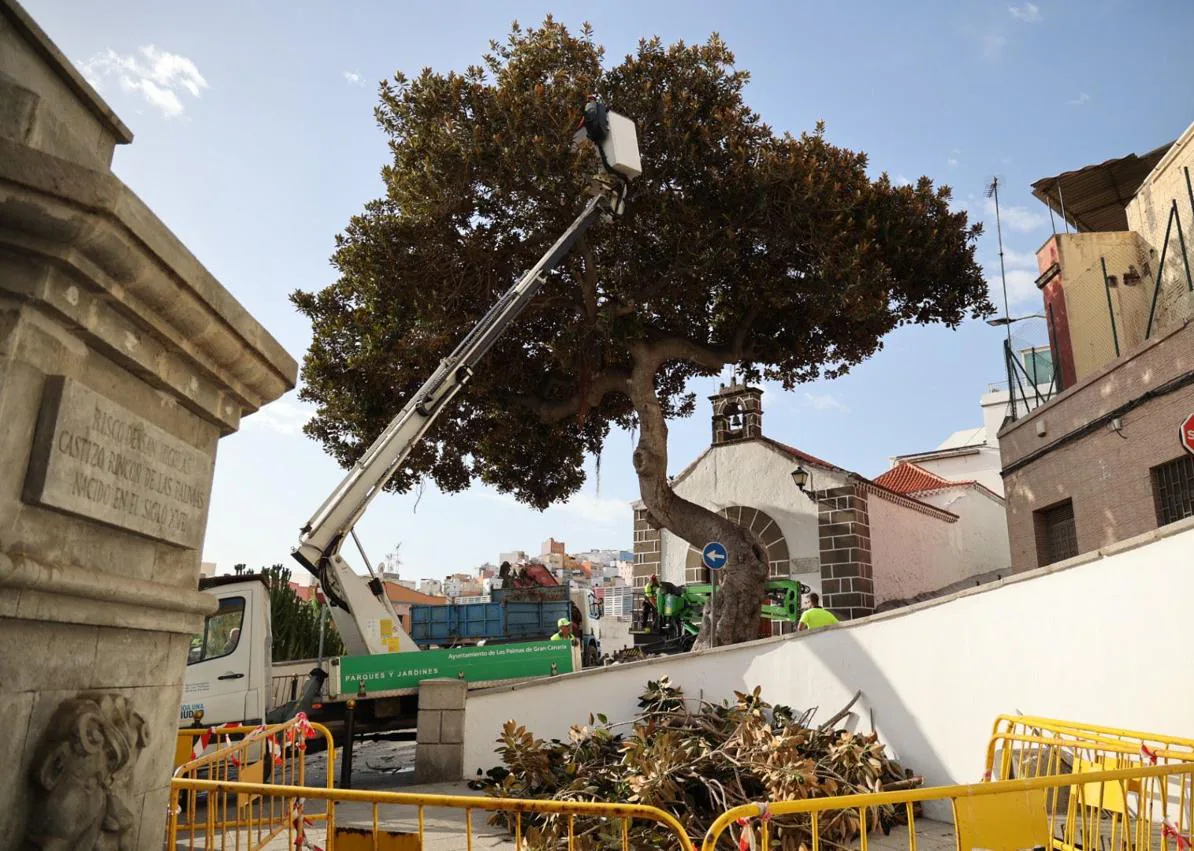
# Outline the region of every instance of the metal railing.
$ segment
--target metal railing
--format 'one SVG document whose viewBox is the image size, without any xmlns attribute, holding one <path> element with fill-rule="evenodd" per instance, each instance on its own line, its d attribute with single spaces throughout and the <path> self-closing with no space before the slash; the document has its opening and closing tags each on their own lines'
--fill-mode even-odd
<svg viewBox="0 0 1194 851">
<path fill-rule="evenodd" d="M 377 849 L 399 846 L 395 839 L 409 838 L 411 847 L 426 849 L 434 842 L 443 847 L 471 849 L 476 845 L 473 812 L 493 813 L 503 823 L 502 838 L 510 831 L 516 849 L 565 847 L 575 849 L 595 847 L 631 850 L 630 822 L 640 820 L 653 823 L 659 829 L 649 848 L 696 850 L 678 820 L 668 812 L 652 807 L 627 804 L 405 793 L 327 788 L 307 788 L 216 780 L 176 779 L 172 785 L 175 795 L 184 792 L 192 796 L 202 793 L 218 800 L 255 798 L 288 801 L 291 818 L 287 831 L 287 847 L 300 849 L 315 846 L 328 851 L 336 851 L 338 841 L 350 838 L 354 847 Z M 444 809 L 463 817 L 463 823 L 429 819 L 427 810 Z M 309 813 L 308 802 L 324 802 L 322 825 Z M 341 823 L 352 817 L 346 813 L 353 804 L 362 806 L 351 827 Z M 228 847 L 258 849 L 263 845 L 228 842 Z M 400 816 L 382 810 L 404 810 Z M 194 847 L 225 847 L 209 844 Z"/>
<path fill-rule="evenodd" d="M 1194 739 L 1025 715 L 1001 715 L 995 720 L 986 753 L 983 783 L 746 805 L 729 810 L 711 826 L 701 847 L 707 851 L 722 847 L 819 851 L 824 847 L 869 849 L 937 845 L 952 831 L 951 847 L 1000 851 L 1189 851 L 1194 795 Z M 167 849 L 242 849 L 322 849 L 473 848 L 480 839 L 490 844 L 512 841 L 516 849 L 676 848 L 695 851 L 679 819 L 660 808 L 630 804 L 348 790 L 332 788 L 334 744 L 326 730 L 299 717 L 287 724 L 254 728 L 217 728 L 212 735 L 243 738 L 181 765 L 172 784 Z M 326 738 L 329 759 L 323 787 L 306 787 L 305 745 L 310 735 Z M 497 833 L 477 833 L 474 813 L 487 813 Z M 952 821 L 934 821 L 924 814 L 932 807 L 935 816 L 947 813 Z M 630 827 L 635 820 L 651 824 L 648 833 Z M 183 730 L 179 741 L 203 731 Z"/>
<path fill-rule="evenodd" d="M 1124 767 L 1130 764 L 1151 765 L 1194 761 L 1194 739 L 1043 717 L 1005 714 L 997 717 L 987 749 L 984 779 L 998 780 L 1045 774 L 1069 773 L 1075 761 L 1108 764 Z"/>
<path fill-rule="evenodd" d="M 878 793 L 745 805 L 727 811 L 708 829 L 701 851 L 732 847 L 740 849 L 809 849 L 855 847 L 868 851 L 871 843 L 917 851 L 918 844 L 998 851 L 1045 848 L 1054 851 L 1186 851 L 1190 848 L 1191 810 L 1194 764 L 1183 762 L 1168 765 L 1134 766 L 1120 769 Z M 952 815 L 952 824 L 926 819 L 923 806 L 937 804 Z M 1178 790 L 1176 801 L 1166 791 L 1175 786 Z M 906 841 L 890 833 L 906 831 Z M 952 827 L 952 842 L 944 840 Z"/>
<path fill-rule="evenodd" d="M 321 739 L 326 752 L 325 789 L 333 787 L 335 747 L 331 734 L 325 726 L 311 722 L 301 713 L 287 723 L 249 727 L 227 725 L 210 729 L 180 728 L 176 755 L 184 753 L 189 745 L 193 758 L 176 767 L 171 785 L 166 842 L 167 849 L 208 849 L 230 847 L 250 851 L 261 848 L 285 831 L 290 839 L 306 824 L 330 819 L 328 812 L 304 812 L 301 798 L 309 793 L 306 757 L 311 739 Z M 243 790 L 233 793 L 224 792 L 220 785 L 233 782 Z M 282 796 L 269 790 L 284 788 L 300 792 Z"/>
<path fill-rule="evenodd" d="M 1005 365 L 1007 376 L 1006 382 L 1009 393 L 1009 408 L 1008 415 L 1012 421 L 1019 419 L 1021 413 L 1026 414 L 1049 401 L 1056 393 L 1060 392 L 1058 370 L 1060 366 L 1055 357 L 1051 358 L 1052 362 L 1048 384 L 1043 383 L 1044 376 L 1037 374 L 1035 368 L 1031 373 L 1009 341 L 1005 339 L 1003 346 Z M 1048 312 L 1048 321 L 1050 329 L 1050 340 L 1056 339 L 1053 329 L 1052 308 Z"/>
</svg>

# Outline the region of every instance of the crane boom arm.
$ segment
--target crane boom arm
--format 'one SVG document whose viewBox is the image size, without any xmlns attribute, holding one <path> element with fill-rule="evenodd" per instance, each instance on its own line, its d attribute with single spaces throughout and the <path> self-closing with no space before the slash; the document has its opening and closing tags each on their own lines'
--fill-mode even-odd
<svg viewBox="0 0 1194 851">
<path fill-rule="evenodd" d="M 639 174 L 638 149 L 632 122 L 590 101 L 576 139 L 586 136 L 596 145 L 607 173 L 596 176 L 594 193 L 574 221 L 534 265 L 491 308 L 382 431 L 302 529 L 299 543 L 292 555 L 317 577 L 333 607 L 332 614 L 350 654 L 401 652 L 419 649 L 405 632 L 378 576 L 368 580 L 355 573 L 339 553 L 342 545 L 374 498 L 378 497 L 450 401 L 464 388 L 481 360 L 521 314 L 554 269 L 600 216 L 620 213 L 628 181 Z"/>
<path fill-rule="evenodd" d="M 437 369 L 381 433 L 303 528 L 300 553 L 310 553 L 312 548 L 322 555 L 341 540 L 360 518 L 372 500 L 381 492 L 449 402 L 469 380 L 475 367 L 523 310 L 545 282 L 546 276 L 570 250 L 603 210 L 602 197 L 591 198 L 573 223 L 531 270 L 503 295 L 449 356 L 442 360 Z"/>
</svg>

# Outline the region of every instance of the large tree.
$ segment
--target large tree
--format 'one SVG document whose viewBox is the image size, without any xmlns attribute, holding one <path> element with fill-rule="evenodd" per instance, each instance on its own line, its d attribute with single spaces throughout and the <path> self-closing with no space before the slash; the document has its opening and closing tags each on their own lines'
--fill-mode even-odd
<svg viewBox="0 0 1194 851">
<path fill-rule="evenodd" d="M 637 123 L 644 175 L 633 183 L 624 217 L 592 228 L 390 484 L 401 493 L 427 479 L 451 493 L 478 479 L 539 509 L 574 494 L 584 482 L 584 458 L 599 453 L 612 427 L 638 429 L 633 461 L 643 500 L 656 522 L 691 543 L 722 539 L 731 553 L 713 628 L 719 645 L 755 637 L 766 567 L 760 544 L 747 530 L 675 494 L 668 483 L 667 422 L 695 410 L 689 381 L 733 365 L 746 380 L 772 379 L 785 386 L 839 374 L 877 352 L 885 334 L 904 323 L 957 323 L 992 310 L 973 249 L 980 227 L 949 207 L 950 192 L 924 176 L 913 186 L 868 176 L 866 155 L 829 144 L 821 127 L 797 137 L 772 130 L 743 100 L 748 77 L 716 34 L 702 45 L 643 40 L 634 53 L 608 68 L 588 26 L 576 35 L 549 17 L 540 28 L 519 28 L 465 73 L 425 71 L 382 84 L 375 118 L 389 139 L 391 161 L 383 167 L 384 196 L 366 206 L 337 238 L 335 283 L 316 293 L 295 292 L 293 302 L 313 322 L 314 340 L 303 364 L 303 397 L 319 406 L 307 429 L 345 467 L 357 458 L 446 354 L 575 217 L 596 164 L 592 149 L 569 145 L 580 106 L 593 93 Z"/>
</svg>

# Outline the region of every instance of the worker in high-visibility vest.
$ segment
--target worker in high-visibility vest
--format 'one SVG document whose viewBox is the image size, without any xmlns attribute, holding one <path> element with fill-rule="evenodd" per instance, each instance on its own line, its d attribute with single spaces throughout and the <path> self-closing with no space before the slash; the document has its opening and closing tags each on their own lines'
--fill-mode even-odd
<svg viewBox="0 0 1194 851">
<path fill-rule="evenodd" d="M 799 632 L 837 624 L 839 619 L 826 609 L 821 608 L 819 595 L 811 591 L 807 596 L 807 606 L 801 616 L 797 628 Z"/>
<path fill-rule="evenodd" d="M 661 625 L 658 609 L 658 592 L 660 587 L 657 575 L 652 573 L 644 590 L 644 594 L 642 610 L 642 628 L 653 631 Z"/>
<path fill-rule="evenodd" d="M 570 619 L 566 618 L 560 618 L 557 622 L 558 631 L 552 635 L 550 640 L 555 641 L 561 641 L 574 640 L 572 633 L 572 623 Z"/>
</svg>

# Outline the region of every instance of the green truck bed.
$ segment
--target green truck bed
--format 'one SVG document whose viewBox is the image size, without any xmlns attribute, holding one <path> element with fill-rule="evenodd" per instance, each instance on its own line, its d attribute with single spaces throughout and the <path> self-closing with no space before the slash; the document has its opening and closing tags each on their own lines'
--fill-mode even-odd
<svg viewBox="0 0 1194 851">
<path fill-rule="evenodd" d="M 429 679 L 463 679 L 473 688 L 573 672 L 576 668 L 572 644 L 565 641 L 538 641 L 490 646 L 468 646 L 456 648 L 378 655 L 344 656 L 331 660 L 328 683 L 329 697 L 337 701 L 355 697 L 377 698 L 402 696 L 417 693 L 419 682 Z"/>
</svg>

